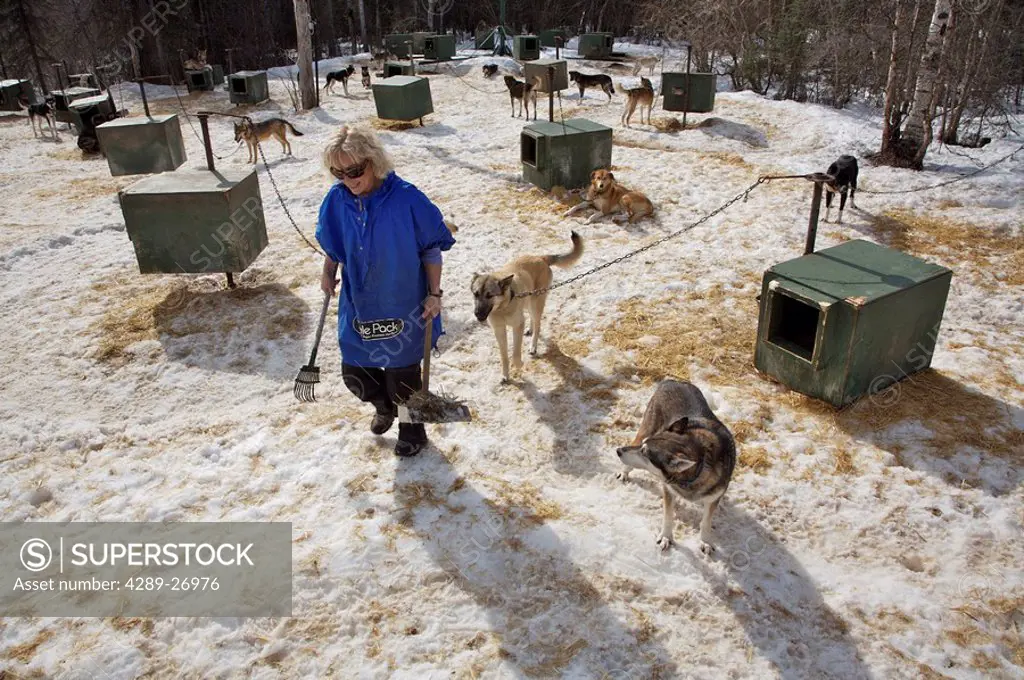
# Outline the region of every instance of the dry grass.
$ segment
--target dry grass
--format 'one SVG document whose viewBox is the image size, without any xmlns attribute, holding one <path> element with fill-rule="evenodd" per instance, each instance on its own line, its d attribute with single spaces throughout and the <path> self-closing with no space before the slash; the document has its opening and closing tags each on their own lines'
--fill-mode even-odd
<svg viewBox="0 0 1024 680">
<path fill-rule="evenodd" d="M 27 664 L 31 662 L 38 648 L 54 637 L 54 633 L 49 629 L 43 629 L 37 633 L 33 639 L 28 642 L 12 646 L 3 652 L 2 658 L 9 660 L 15 660 L 22 664 Z"/>
<path fill-rule="evenodd" d="M 31 193 L 34 198 L 45 200 L 71 201 L 81 203 L 91 201 L 101 197 L 114 197 L 123 189 L 136 180 L 110 177 L 108 178 L 86 178 L 72 179 L 38 189 Z"/>
<path fill-rule="evenodd" d="M 1024 432 L 1015 427 L 1005 404 L 999 400 L 970 388 L 950 377 L 932 369 L 927 369 L 891 386 L 891 396 L 884 392 L 876 399 L 865 398 L 838 412 L 828 405 L 795 392 L 786 392 L 779 397 L 793 408 L 828 418 L 843 431 L 879 438 L 886 444 L 886 431 L 898 424 L 918 421 L 930 431 L 930 435 L 920 438 L 917 443 L 927 445 L 929 455 L 939 458 L 950 458 L 966 446 L 1003 458 L 1015 466 L 1024 465 Z M 905 465 L 899 452 L 894 450 L 901 465 Z M 895 435 L 897 440 L 904 435 Z"/>
<path fill-rule="evenodd" d="M 736 153 L 719 151 L 701 151 L 698 155 L 701 160 L 742 169 L 753 173 L 755 169 L 754 166 L 747 162 L 743 157 Z"/>
<path fill-rule="evenodd" d="M 764 447 L 759 445 L 746 445 L 739 448 L 738 465 L 740 469 L 747 469 L 751 470 L 757 474 L 765 474 L 772 466 L 772 457 Z M 746 424 L 741 422 L 740 425 Z"/>
<path fill-rule="evenodd" d="M 566 514 L 562 507 L 555 503 L 544 498 L 542 492 L 530 483 L 524 482 L 512 484 L 504 480 L 492 477 L 486 477 L 496 488 L 496 501 L 486 499 L 486 504 L 497 512 L 505 516 L 512 516 L 527 525 L 542 525 L 545 521 L 562 519 Z"/>
<path fill-rule="evenodd" d="M 849 475 L 854 474 L 858 471 L 854 465 L 852 453 L 846 448 L 840 448 L 835 451 L 833 459 L 834 466 L 833 471 L 837 474 Z"/>
<path fill-rule="evenodd" d="M 613 134 L 613 146 L 617 146 L 631 148 L 635 148 L 658 151 L 673 152 L 683 151 L 683 149 L 676 149 L 662 143 L 653 142 L 641 139 L 632 139 Z"/>
<path fill-rule="evenodd" d="M 705 292 L 691 291 L 659 300 L 630 299 L 619 305 L 620 318 L 602 334 L 604 343 L 622 351 L 632 353 L 634 358 L 627 364 L 616 367 L 616 373 L 628 375 L 636 374 L 649 384 L 669 375 L 689 380 L 693 364 L 714 369 L 721 383 L 739 386 L 747 385 L 754 376 L 753 353 L 757 322 L 755 306 L 727 305 L 728 294 L 723 286 L 717 284 Z M 656 344 L 649 341 L 652 336 L 659 339 Z"/>
<path fill-rule="evenodd" d="M 871 218 L 871 228 L 879 239 L 891 247 L 927 258 L 937 258 L 951 263 L 964 265 L 977 284 L 990 289 L 1001 288 L 1006 285 L 1024 286 L 1024 234 L 1000 234 L 976 225 L 939 216 L 920 215 L 908 210 L 891 210 Z M 996 278 L 993 272 L 1003 272 L 1003 278 Z M 958 271 L 956 275 L 966 273 Z"/>
<path fill-rule="evenodd" d="M 371 118 L 370 123 L 371 127 L 380 130 L 395 132 L 403 131 L 415 128 L 420 127 L 419 121 L 413 122 L 386 120 L 378 118 Z"/>
<path fill-rule="evenodd" d="M 656 117 L 651 120 L 651 124 L 660 132 L 671 133 L 679 132 L 684 130 L 683 122 L 679 119 L 674 117 Z"/>
</svg>

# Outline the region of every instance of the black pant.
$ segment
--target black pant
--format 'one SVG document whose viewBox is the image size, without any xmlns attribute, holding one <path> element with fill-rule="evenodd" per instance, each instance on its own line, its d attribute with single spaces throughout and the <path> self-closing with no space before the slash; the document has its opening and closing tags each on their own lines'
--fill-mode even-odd
<svg viewBox="0 0 1024 680">
<path fill-rule="evenodd" d="M 395 412 L 395 404 L 401 403 L 422 387 L 420 363 L 409 366 L 388 369 L 361 367 L 342 364 L 342 375 L 345 386 L 361 401 L 373 403 L 379 413 Z"/>
</svg>

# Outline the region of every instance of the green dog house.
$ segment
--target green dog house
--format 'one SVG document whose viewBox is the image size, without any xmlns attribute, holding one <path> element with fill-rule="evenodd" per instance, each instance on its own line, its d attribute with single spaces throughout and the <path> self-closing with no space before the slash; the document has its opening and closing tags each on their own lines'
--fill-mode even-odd
<svg viewBox="0 0 1024 680">
<path fill-rule="evenodd" d="M 456 54 L 455 35 L 433 35 L 425 38 L 423 53 L 425 59 L 437 61 L 450 61 Z"/>
<path fill-rule="evenodd" d="M 378 118 L 389 120 L 410 121 L 419 119 L 421 124 L 423 116 L 433 112 L 432 100 L 429 81 L 423 77 L 400 75 L 373 83 L 372 90 Z"/>
<path fill-rule="evenodd" d="M 97 126 L 97 136 L 108 162 L 109 168 L 112 176 L 140 174 L 150 174 L 173 171 L 184 163 L 187 157 L 177 114 L 146 117 L 119 118 Z"/>
<path fill-rule="evenodd" d="M 116 107 L 111 96 L 107 93 L 74 100 L 70 105 L 68 113 L 70 118 L 69 122 L 77 128 L 80 132 L 84 129 L 86 121 L 91 121 L 97 115 L 103 116 L 104 122 L 116 113 Z"/>
<path fill-rule="evenodd" d="M 396 76 L 415 76 L 415 68 L 413 64 L 409 62 L 385 62 L 383 78 L 390 78 Z"/>
<path fill-rule="evenodd" d="M 550 48 L 563 47 L 568 40 L 566 31 L 562 29 L 549 29 L 538 32 L 538 36 L 541 46 Z"/>
<path fill-rule="evenodd" d="M 229 101 L 234 104 L 256 104 L 269 99 L 269 89 L 266 71 L 239 71 L 229 76 Z"/>
<path fill-rule="evenodd" d="M 610 33 L 588 33 L 580 36 L 577 51 L 580 56 L 585 58 L 610 59 L 612 55 L 614 38 L 614 34 Z"/>
<path fill-rule="evenodd" d="M 50 92 L 54 99 L 54 116 L 56 121 L 60 122 L 71 123 L 76 120 L 70 109 L 70 104 L 77 100 L 89 97 L 93 97 L 101 94 L 100 90 L 93 88 L 71 87 L 61 90 L 54 90 Z"/>
<path fill-rule="evenodd" d="M 545 59 L 539 59 L 524 64 L 524 77 L 528 81 L 535 77 L 540 78 L 541 84 L 539 91 L 546 93 L 564 90 L 569 86 L 567 63 L 565 60 Z M 549 82 L 549 67 L 554 67 L 554 87 Z"/>
<path fill-rule="evenodd" d="M 523 179 L 546 191 L 557 185 L 570 189 L 584 187 L 589 183 L 591 172 L 597 169 L 610 167 L 612 158 L 612 128 L 581 118 L 567 120 L 563 123 L 535 122 L 524 127 L 520 135 Z"/>
<path fill-rule="evenodd" d="M 185 76 L 188 92 L 201 91 L 212 91 L 214 88 L 213 68 L 208 69 L 194 70 L 185 70 Z"/>
<path fill-rule="evenodd" d="M 425 43 L 426 39 L 435 35 L 430 32 L 415 32 L 411 34 L 413 54 L 423 54 L 425 49 Z"/>
<path fill-rule="evenodd" d="M 517 35 L 513 37 L 513 58 L 519 61 L 523 62 L 535 60 L 540 58 L 540 41 L 538 37 L 534 35 Z"/>
<path fill-rule="evenodd" d="M 393 34 L 385 36 L 384 41 L 386 50 L 400 59 L 404 59 L 409 58 L 412 52 L 410 43 L 414 40 L 412 34 Z"/>
<path fill-rule="evenodd" d="M 20 104 L 19 99 L 23 98 L 31 102 L 35 98 L 31 81 L 22 79 L 9 79 L 0 81 L 0 110 L 9 111 L 20 111 L 22 108 Z"/>
<path fill-rule="evenodd" d="M 854 240 L 778 264 L 766 271 L 763 277 L 755 355 L 757 369 L 799 392 L 842 408 L 930 365 L 950 285 L 952 271 L 893 249 L 863 240 Z"/>
<path fill-rule="evenodd" d="M 699 113 L 707 113 L 713 110 L 716 91 L 716 74 L 710 73 L 664 72 L 662 78 L 663 109 L 667 111 Z"/>
<path fill-rule="evenodd" d="M 269 244 L 256 170 L 229 168 L 213 172 L 206 170 L 182 170 L 154 175 L 141 180 L 119 193 L 119 198 L 128 236 L 132 242 L 141 273 L 238 273 L 244 271 Z"/>
</svg>

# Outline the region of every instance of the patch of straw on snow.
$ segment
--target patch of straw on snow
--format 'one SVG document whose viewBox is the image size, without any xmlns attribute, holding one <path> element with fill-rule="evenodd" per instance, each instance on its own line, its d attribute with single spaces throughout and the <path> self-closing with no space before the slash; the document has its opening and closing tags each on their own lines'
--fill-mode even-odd
<svg viewBox="0 0 1024 680">
<path fill-rule="evenodd" d="M 37 632 L 33 639 L 27 642 L 12 646 L 0 653 L 0 658 L 17 661 L 22 664 L 29 664 L 33 659 L 39 647 L 43 645 L 54 637 L 54 633 L 49 627 Z"/>
<path fill-rule="evenodd" d="M 921 215 L 909 210 L 899 209 L 868 216 L 871 229 L 879 240 L 893 248 L 926 258 L 937 258 L 953 266 L 955 276 L 969 273 L 974 282 L 985 288 L 994 289 L 1007 285 L 1024 286 L 1024 233 L 998 233 L 977 225 L 940 216 Z M 956 270 L 958 265 L 965 267 L 961 272 Z"/>
<path fill-rule="evenodd" d="M 420 127 L 419 121 L 411 122 L 381 119 L 375 117 L 370 119 L 370 124 L 374 129 L 393 132 L 397 132 L 409 130 L 415 128 Z"/>
<path fill-rule="evenodd" d="M 49 184 L 32 192 L 33 197 L 40 199 L 55 199 L 61 201 L 85 202 L 101 197 L 116 197 L 119 191 L 135 181 L 121 178 L 107 177 L 109 178 L 78 178 Z"/>
</svg>

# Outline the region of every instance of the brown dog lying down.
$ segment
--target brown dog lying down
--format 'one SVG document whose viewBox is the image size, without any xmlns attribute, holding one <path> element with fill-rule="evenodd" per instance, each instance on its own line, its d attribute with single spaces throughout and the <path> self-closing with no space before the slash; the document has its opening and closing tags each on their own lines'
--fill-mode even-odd
<svg viewBox="0 0 1024 680">
<path fill-rule="evenodd" d="M 567 217 L 589 207 L 596 207 L 598 211 L 587 220 L 588 224 L 611 214 L 618 214 L 612 221 L 623 221 L 622 212 L 626 214 L 629 224 L 644 217 L 653 215 L 654 207 L 650 200 L 642 193 L 630 190 L 618 183 L 610 170 L 600 169 L 592 172 L 586 200 L 575 206 L 563 215 Z"/>
</svg>

